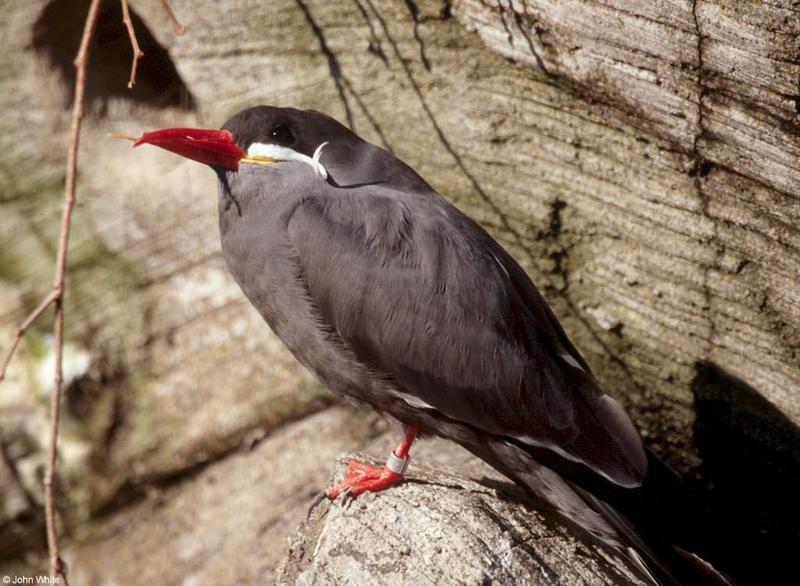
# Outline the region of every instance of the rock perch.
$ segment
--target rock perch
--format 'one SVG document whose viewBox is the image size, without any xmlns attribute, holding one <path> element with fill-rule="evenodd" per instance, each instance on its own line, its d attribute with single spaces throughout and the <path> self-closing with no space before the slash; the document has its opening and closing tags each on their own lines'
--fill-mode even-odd
<svg viewBox="0 0 800 586">
<path fill-rule="evenodd" d="M 405 483 L 377 495 L 367 494 L 346 503 L 341 497 L 332 503 L 323 503 L 290 539 L 289 552 L 277 567 L 274 582 L 281 585 L 368 584 L 473 584 L 598 585 L 641 584 L 624 561 L 583 543 L 547 511 L 541 509 L 512 484 L 491 473 L 478 481 L 415 462 Z M 342 471 L 347 456 L 334 467 Z"/>
</svg>

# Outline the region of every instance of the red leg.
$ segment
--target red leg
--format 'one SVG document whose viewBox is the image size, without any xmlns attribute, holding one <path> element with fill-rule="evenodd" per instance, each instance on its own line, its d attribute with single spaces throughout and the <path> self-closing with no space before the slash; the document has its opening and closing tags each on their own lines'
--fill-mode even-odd
<svg viewBox="0 0 800 586">
<path fill-rule="evenodd" d="M 387 488 L 401 482 L 409 461 L 409 452 L 417 433 L 417 428 L 406 426 L 404 437 L 389 457 L 386 466 L 380 468 L 367 466 L 357 461 L 351 461 L 348 466 L 347 473 L 342 482 L 327 489 L 326 494 L 330 499 L 336 499 L 340 494 L 345 493 L 355 497 L 364 492 L 376 492 Z"/>
</svg>

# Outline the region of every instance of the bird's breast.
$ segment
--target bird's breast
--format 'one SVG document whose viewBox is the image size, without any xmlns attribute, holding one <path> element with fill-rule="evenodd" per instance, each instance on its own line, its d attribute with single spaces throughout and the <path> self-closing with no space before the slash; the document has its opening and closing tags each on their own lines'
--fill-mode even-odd
<svg viewBox="0 0 800 586">
<path fill-rule="evenodd" d="M 220 225 L 223 254 L 227 267 L 247 298 L 289 350 L 315 377 L 332 390 L 355 401 L 368 403 L 379 408 L 375 403 L 381 392 L 376 389 L 369 371 L 338 338 L 337 333 L 325 324 L 307 290 L 297 254 L 288 235 L 287 216 L 292 210 L 275 206 L 269 212 L 244 206 L 240 216 L 234 205 L 227 208 L 220 203 Z"/>
</svg>

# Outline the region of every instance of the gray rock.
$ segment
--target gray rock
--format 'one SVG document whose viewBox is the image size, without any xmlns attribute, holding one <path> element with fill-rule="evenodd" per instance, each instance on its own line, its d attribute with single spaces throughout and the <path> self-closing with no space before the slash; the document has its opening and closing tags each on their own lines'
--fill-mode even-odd
<svg viewBox="0 0 800 586">
<path fill-rule="evenodd" d="M 333 408 L 288 425 L 267 437 L 251 449 L 243 449 L 168 487 L 152 487 L 147 498 L 92 523 L 64 553 L 71 572 L 71 582 L 78 585 L 97 586 L 111 584 L 185 584 L 190 585 L 264 584 L 286 549 L 287 538 L 304 516 L 313 497 L 325 486 L 330 465 L 338 455 L 351 446 L 362 446 L 370 433 L 364 414 L 343 408 Z"/>
<path fill-rule="evenodd" d="M 359 584 L 413 585 L 426 584 L 571 584 L 640 584 L 624 562 L 595 547 L 584 544 L 547 512 L 539 509 L 512 485 L 492 474 L 478 482 L 468 477 L 469 472 L 458 474 L 415 462 L 404 484 L 376 494 L 367 493 L 351 501 L 341 497 L 334 502 L 321 504 L 293 537 L 289 553 L 276 570 L 275 583 L 293 586 Z M 441 443 L 437 446 L 441 457 L 455 449 Z M 337 465 L 337 481 L 349 458 L 344 458 Z"/>
</svg>

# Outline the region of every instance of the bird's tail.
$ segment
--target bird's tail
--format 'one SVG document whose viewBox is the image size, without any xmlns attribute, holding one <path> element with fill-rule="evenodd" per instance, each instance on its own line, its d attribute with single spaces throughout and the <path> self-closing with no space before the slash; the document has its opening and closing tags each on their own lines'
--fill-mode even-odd
<svg viewBox="0 0 800 586">
<path fill-rule="evenodd" d="M 498 440 L 490 440 L 467 448 L 532 494 L 560 515 L 566 522 L 604 550 L 623 558 L 641 581 L 658 586 L 731 585 L 731 581 L 700 556 L 692 552 L 692 544 L 675 543 L 676 528 L 687 515 L 686 510 L 675 512 L 675 502 L 666 502 L 660 495 L 669 495 L 669 491 L 655 486 L 661 483 L 653 479 L 640 488 L 627 489 L 603 487 L 598 491 L 591 492 L 564 478 L 549 468 L 538 463 L 521 447 Z M 660 481 L 666 467 L 656 461 L 653 477 Z M 696 535 L 696 541 L 702 541 L 702 536 Z M 676 497 L 669 496 L 669 500 L 674 501 Z"/>
</svg>

